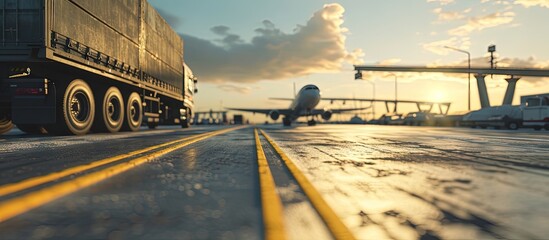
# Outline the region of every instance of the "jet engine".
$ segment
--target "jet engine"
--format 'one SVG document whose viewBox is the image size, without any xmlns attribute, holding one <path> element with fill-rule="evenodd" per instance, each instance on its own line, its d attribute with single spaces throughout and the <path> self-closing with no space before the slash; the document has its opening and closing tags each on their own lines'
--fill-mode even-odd
<svg viewBox="0 0 549 240">
<path fill-rule="evenodd" d="M 270 112 L 269 115 L 271 119 L 275 121 L 279 119 L 280 115 L 280 113 L 278 111 L 274 110 Z"/>
<path fill-rule="evenodd" d="M 321 115 L 322 119 L 328 121 L 326 120 L 330 120 L 332 116 L 333 113 L 331 112 L 333 111 L 328 110 L 324 111 Z"/>
</svg>

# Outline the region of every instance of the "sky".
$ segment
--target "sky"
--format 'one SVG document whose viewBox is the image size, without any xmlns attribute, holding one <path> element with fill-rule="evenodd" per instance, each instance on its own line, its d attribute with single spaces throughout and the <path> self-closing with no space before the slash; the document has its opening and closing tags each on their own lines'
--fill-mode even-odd
<svg viewBox="0 0 549 240">
<path fill-rule="evenodd" d="M 344 0 L 340 1 L 306 0 L 299 1 L 291 0 L 264 1 L 252 0 L 148 0 L 184 40 L 184 58 L 199 80 L 195 103 L 198 111 L 221 110 L 225 107 L 238 107 L 275 109 L 288 107 L 289 102 L 269 100 L 269 97 L 293 97 L 294 83 L 298 89 L 307 84 L 316 84 L 321 90 L 323 97 L 395 98 L 395 77 L 386 73 L 367 73 L 364 80 L 354 80 L 353 64 L 377 65 L 467 66 L 467 55 L 443 47 L 450 46 L 471 52 L 472 67 L 489 67 L 487 46 L 495 44 L 498 67 L 517 67 L 549 68 L 549 28 L 545 26 L 549 21 L 549 0 Z M 467 110 L 467 74 L 455 75 L 407 73 L 396 73 L 398 99 L 429 101 L 452 101 L 450 112 L 463 112 Z M 549 78 L 523 78 L 519 81 L 513 104 L 519 104 L 521 95 L 549 92 Z M 493 105 L 501 103 L 507 85 L 503 76 L 487 76 L 488 94 Z M 320 102 L 319 108 L 365 107 L 368 103 Z M 473 110 L 481 108 L 474 76 L 471 83 L 471 101 Z M 264 115 L 243 114 L 257 122 L 268 120 Z M 417 111 L 415 106 L 399 105 L 399 112 Z M 385 113 L 385 104 L 376 104 L 376 116 Z M 334 120 L 346 120 L 352 116 L 335 116 Z M 372 118 L 364 112 L 364 117 Z"/>
</svg>

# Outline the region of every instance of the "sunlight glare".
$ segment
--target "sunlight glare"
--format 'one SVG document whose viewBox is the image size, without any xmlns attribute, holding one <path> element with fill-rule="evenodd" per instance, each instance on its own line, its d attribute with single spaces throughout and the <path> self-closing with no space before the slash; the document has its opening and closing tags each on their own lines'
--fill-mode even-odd
<svg viewBox="0 0 549 240">
<path fill-rule="evenodd" d="M 434 90 L 431 95 L 431 99 L 429 100 L 436 102 L 442 102 L 446 97 L 446 95 L 444 91 L 440 90 Z"/>
</svg>

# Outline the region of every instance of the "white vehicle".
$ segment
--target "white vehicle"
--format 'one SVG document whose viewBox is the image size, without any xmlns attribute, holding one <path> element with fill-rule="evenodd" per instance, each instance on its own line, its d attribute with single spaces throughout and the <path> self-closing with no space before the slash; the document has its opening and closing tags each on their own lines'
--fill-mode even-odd
<svg viewBox="0 0 549 240">
<path fill-rule="evenodd" d="M 491 127 L 498 128 L 505 128 L 509 129 L 514 130 L 518 129 L 521 125 L 522 121 L 522 114 L 520 106 L 503 105 L 501 106 L 489 107 L 483 108 L 479 110 L 470 112 L 463 117 L 461 124 L 463 126 L 469 126 L 474 128 L 478 127 L 483 128 Z"/>
<path fill-rule="evenodd" d="M 546 94 L 541 94 L 522 96 L 521 99 L 521 105 L 519 106 L 504 105 L 495 107 L 489 107 L 468 113 L 463 118 L 461 123 L 465 126 L 487 128 L 485 127 L 505 128 L 513 130 L 523 127 L 528 128 L 533 128 L 537 130 L 544 128 L 549 131 L 549 93 Z"/>
<path fill-rule="evenodd" d="M 530 127 L 539 130 L 542 128 L 549 130 L 549 93 L 545 94 L 531 95 L 521 97 L 521 104 L 523 115 L 523 120 L 522 125 L 525 127 Z"/>
</svg>

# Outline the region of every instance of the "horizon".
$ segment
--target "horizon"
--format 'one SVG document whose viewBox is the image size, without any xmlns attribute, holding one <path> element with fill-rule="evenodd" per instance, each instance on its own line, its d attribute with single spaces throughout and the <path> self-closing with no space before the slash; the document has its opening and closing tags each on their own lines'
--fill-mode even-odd
<svg viewBox="0 0 549 240">
<path fill-rule="evenodd" d="M 456 1 L 452 0 L 381 1 L 354 2 L 349 0 L 293 2 L 288 0 L 273 2 L 253 2 L 242 0 L 227 2 L 202 1 L 148 0 L 182 37 L 185 43 L 185 60 L 199 78 L 196 111 L 222 110 L 226 107 L 257 108 L 285 108 L 288 103 L 271 101 L 268 97 L 293 97 L 293 83 L 299 88 L 307 84 L 315 84 L 321 89 L 323 97 L 372 98 L 375 83 L 376 98 L 394 99 L 394 77 L 388 73 L 371 74 L 363 81 L 354 80 L 353 64 L 421 66 L 467 66 L 466 54 L 443 47 L 448 46 L 471 52 L 471 67 L 489 66 L 487 47 L 493 44 L 497 46 L 498 67 L 549 68 L 549 29 L 539 27 L 541 23 L 549 20 L 549 1 L 495 0 Z M 398 79 L 398 99 L 425 101 L 452 101 L 451 113 L 467 111 L 467 75 L 395 73 Z M 519 104 L 520 96 L 548 92 L 547 78 L 525 78 L 518 82 L 513 104 Z M 491 103 L 501 103 L 507 85 L 503 76 L 486 77 L 489 95 Z M 471 110 L 480 108 L 475 78 L 471 77 Z M 237 112 L 258 123 L 269 119 L 262 116 Z M 321 103 L 318 107 L 341 108 L 342 104 Z M 376 117 L 385 112 L 383 104 L 377 104 Z M 416 106 L 399 106 L 403 113 L 414 110 Z"/>
</svg>

